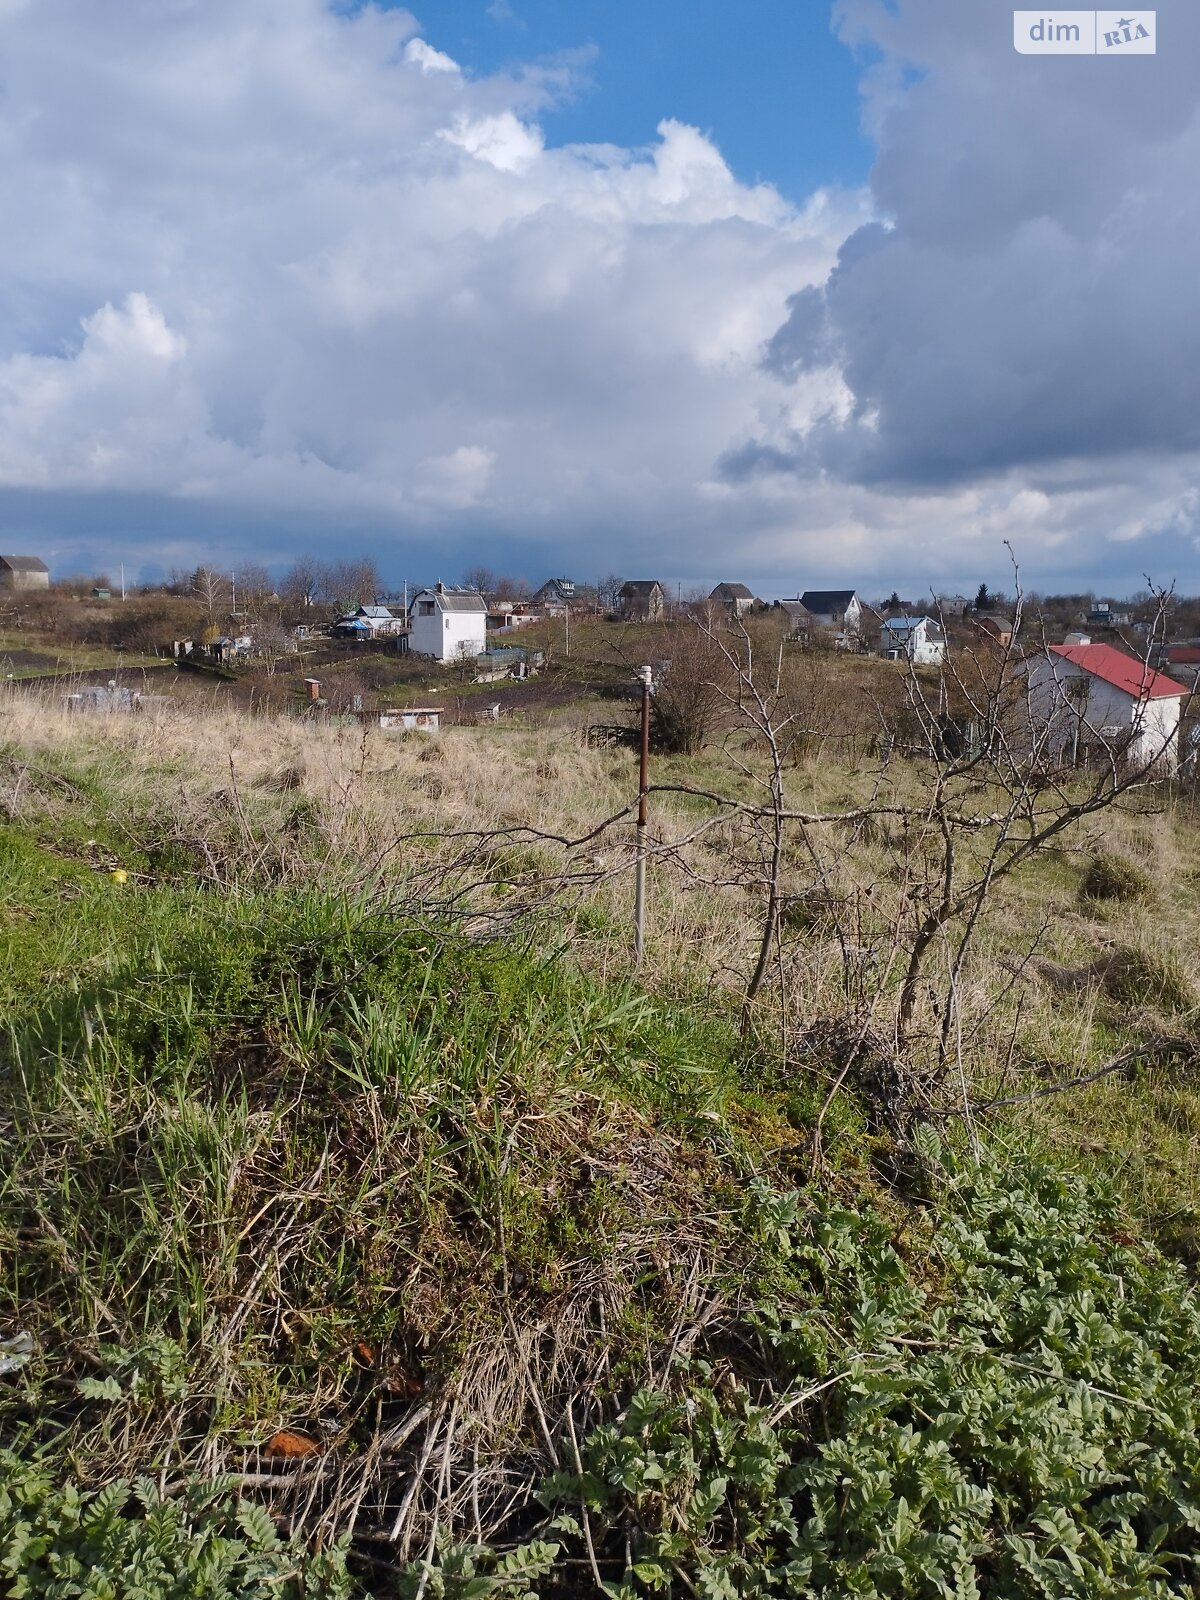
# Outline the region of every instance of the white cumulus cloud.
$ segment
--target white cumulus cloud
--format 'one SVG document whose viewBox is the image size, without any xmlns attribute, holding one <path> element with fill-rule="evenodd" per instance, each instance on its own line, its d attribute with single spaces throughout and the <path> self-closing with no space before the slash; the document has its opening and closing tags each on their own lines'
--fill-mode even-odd
<svg viewBox="0 0 1200 1600">
<path fill-rule="evenodd" d="M 768 562 L 790 558 L 809 491 L 725 493 L 714 466 L 731 443 L 750 436 L 780 387 L 759 359 L 798 284 L 821 284 L 845 235 L 868 215 L 866 196 L 824 193 L 797 209 L 768 185 L 739 182 L 709 136 L 667 119 L 647 149 L 550 145 L 542 117 L 564 86 L 563 67 L 471 78 L 405 10 L 318 0 L 146 0 L 115 10 L 80 0 L 43 0 L 0 9 L 0 211 L 6 222 L 0 277 L 0 489 L 32 532 L 78 525 L 80 495 L 137 497 L 139 526 L 173 542 L 184 505 L 187 528 L 255 525 L 262 552 L 277 558 L 337 527 L 376 545 L 426 553 L 513 538 L 559 565 L 630 563 L 648 550 L 667 573 L 724 558 L 740 536 Z"/>
</svg>

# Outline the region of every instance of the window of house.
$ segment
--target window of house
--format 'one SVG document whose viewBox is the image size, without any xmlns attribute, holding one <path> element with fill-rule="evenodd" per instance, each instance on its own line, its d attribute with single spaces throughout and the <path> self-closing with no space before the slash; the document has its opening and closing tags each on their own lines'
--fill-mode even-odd
<svg viewBox="0 0 1200 1600">
<path fill-rule="evenodd" d="M 431 601 L 421 601 L 419 604 L 419 614 L 423 616 L 430 616 L 434 615 L 435 609 L 435 603 Z"/>
</svg>

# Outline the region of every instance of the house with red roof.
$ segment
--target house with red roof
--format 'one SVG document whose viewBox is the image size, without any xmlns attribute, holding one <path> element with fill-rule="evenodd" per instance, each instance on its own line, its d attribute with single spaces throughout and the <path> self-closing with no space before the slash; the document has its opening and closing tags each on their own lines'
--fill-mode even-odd
<svg viewBox="0 0 1200 1600">
<path fill-rule="evenodd" d="M 1172 677 L 1194 688 L 1200 683 L 1200 646 L 1179 644 L 1167 646 L 1160 654 L 1159 665 Z"/>
<path fill-rule="evenodd" d="M 1048 646 L 1044 653 L 1029 656 L 1022 665 L 1027 684 L 1031 735 L 1039 752 L 1060 763 L 1073 765 L 1097 756 L 1116 756 L 1135 766 L 1159 765 L 1173 771 L 1178 765 L 1179 730 L 1183 705 L 1191 691 L 1187 687 L 1108 643 L 1076 643 Z"/>
</svg>

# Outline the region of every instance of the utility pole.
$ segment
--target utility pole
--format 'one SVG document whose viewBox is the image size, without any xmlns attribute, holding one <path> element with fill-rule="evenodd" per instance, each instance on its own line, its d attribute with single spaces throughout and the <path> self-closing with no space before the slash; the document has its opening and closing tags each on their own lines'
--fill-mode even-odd
<svg viewBox="0 0 1200 1600">
<path fill-rule="evenodd" d="M 120 573 L 121 595 L 123 603 L 126 598 L 126 593 L 123 561 L 120 565 Z"/>
<path fill-rule="evenodd" d="M 635 966 L 641 967 L 644 950 L 645 916 L 645 879 L 647 828 L 647 799 L 649 748 L 650 704 L 652 681 L 652 667 L 647 665 L 640 668 L 641 688 L 641 724 L 638 813 L 637 817 L 635 883 Z"/>
</svg>

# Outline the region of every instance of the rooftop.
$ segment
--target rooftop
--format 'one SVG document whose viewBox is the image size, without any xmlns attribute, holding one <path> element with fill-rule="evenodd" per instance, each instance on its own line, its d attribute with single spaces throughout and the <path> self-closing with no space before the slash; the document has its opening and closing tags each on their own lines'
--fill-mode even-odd
<svg viewBox="0 0 1200 1600">
<path fill-rule="evenodd" d="M 483 595 L 477 590 L 463 590 L 453 589 L 439 584 L 431 588 L 423 589 L 413 596 L 410 606 L 410 610 L 415 607 L 418 600 L 434 598 L 444 611 L 487 613 L 487 603 Z"/>
<path fill-rule="evenodd" d="M 818 614 L 830 614 L 845 610 L 855 598 L 856 591 L 851 589 L 827 591 L 811 590 L 804 591 L 799 598 L 809 611 Z"/>
<path fill-rule="evenodd" d="M 883 627 L 893 634 L 900 634 L 910 632 L 923 624 L 927 624 L 937 630 L 938 626 L 935 619 L 923 614 L 912 615 L 887 618 L 883 623 Z"/>
<path fill-rule="evenodd" d="M 29 556 L 2 554 L 0 558 L 0 562 L 11 571 L 37 572 L 41 573 L 49 570 L 46 564 L 42 559 L 35 556 Z"/>
<path fill-rule="evenodd" d="M 1094 643 L 1071 645 L 1052 645 L 1048 647 L 1050 652 L 1140 701 L 1187 695 L 1191 691 L 1169 677 L 1150 668 L 1143 661 L 1127 655 L 1110 644 Z"/>
</svg>

